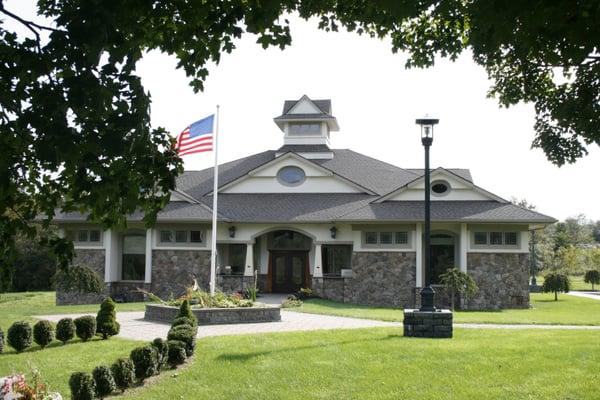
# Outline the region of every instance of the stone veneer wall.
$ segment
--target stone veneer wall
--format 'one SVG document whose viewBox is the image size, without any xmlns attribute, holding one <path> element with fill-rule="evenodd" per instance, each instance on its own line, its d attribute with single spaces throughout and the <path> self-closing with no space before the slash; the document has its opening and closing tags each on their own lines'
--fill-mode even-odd
<svg viewBox="0 0 600 400">
<path fill-rule="evenodd" d="M 245 288 L 249 287 L 253 287 L 254 283 L 254 278 L 251 276 L 238 275 L 234 275 L 219 274 L 217 277 L 217 286 L 222 292 L 230 294 L 231 293 L 242 292 Z"/>
<path fill-rule="evenodd" d="M 319 278 L 313 278 L 313 290 L 316 295 L 328 299 L 350 303 L 380 306 L 397 306 L 408 307 L 412 306 L 414 297 L 416 256 L 414 252 L 354 252 L 352 258 L 352 278 L 331 277 Z"/>
<path fill-rule="evenodd" d="M 193 279 L 196 279 L 201 289 L 205 290 L 209 290 L 210 269 L 210 251 L 198 250 L 164 250 L 154 249 L 152 252 L 152 264 L 151 291 L 156 295 L 162 298 L 168 298 L 171 296 L 178 297 L 185 293 L 185 289 L 193 285 Z"/>
<path fill-rule="evenodd" d="M 104 281 L 105 253 L 105 249 L 99 248 L 101 249 L 76 249 L 73 261 L 73 265 L 87 266 L 96 272 L 102 281 Z M 56 294 L 56 305 L 81 304 L 93 304 L 101 302 L 109 293 L 109 289 L 107 286 L 105 293 L 97 294 L 70 292 L 64 291 L 57 289 Z"/>
<path fill-rule="evenodd" d="M 515 308 L 529 308 L 529 254 L 525 253 L 467 253 L 467 269 L 479 288 L 478 292 L 466 305 L 468 309 L 492 309 Z"/>
</svg>

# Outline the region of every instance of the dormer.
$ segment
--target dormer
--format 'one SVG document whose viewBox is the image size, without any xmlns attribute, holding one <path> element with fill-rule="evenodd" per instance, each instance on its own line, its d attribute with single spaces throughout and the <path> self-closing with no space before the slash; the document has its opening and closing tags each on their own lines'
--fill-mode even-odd
<svg viewBox="0 0 600 400">
<path fill-rule="evenodd" d="M 329 148 L 330 142 L 330 132 L 340 130 L 336 119 L 331 113 L 331 100 L 327 99 L 319 100 L 311 100 L 308 96 L 304 95 L 298 100 L 285 100 L 282 114 L 273 120 L 284 134 L 284 146 L 278 151 L 277 156 L 284 154 L 288 151 L 293 151 L 308 159 L 331 158 L 333 155 Z"/>
</svg>

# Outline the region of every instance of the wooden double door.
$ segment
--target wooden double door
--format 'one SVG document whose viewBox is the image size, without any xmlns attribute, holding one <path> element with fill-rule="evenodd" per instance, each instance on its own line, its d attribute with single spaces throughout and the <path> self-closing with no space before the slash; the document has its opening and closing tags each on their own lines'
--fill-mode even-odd
<svg viewBox="0 0 600 400">
<path fill-rule="evenodd" d="M 309 276 L 308 255 L 308 251 L 270 251 L 271 280 L 271 288 L 273 293 L 293 293 L 304 287 L 309 287 L 308 280 Z"/>
</svg>

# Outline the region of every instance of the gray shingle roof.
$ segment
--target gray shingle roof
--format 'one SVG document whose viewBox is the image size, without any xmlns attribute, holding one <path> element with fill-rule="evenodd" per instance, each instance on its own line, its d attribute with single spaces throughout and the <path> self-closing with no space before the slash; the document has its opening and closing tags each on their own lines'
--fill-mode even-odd
<svg viewBox="0 0 600 400">
<path fill-rule="evenodd" d="M 431 208 L 431 217 L 433 221 L 496 222 L 548 223 L 556 222 L 553 218 L 509 203 L 501 203 L 494 201 L 433 201 Z M 424 202 L 416 201 L 388 201 L 390 202 L 368 204 L 361 208 L 350 212 L 340 217 L 339 221 L 369 221 L 376 220 L 399 221 L 422 221 L 424 217 Z"/>
<path fill-rule="evenodd" d="M 472 176 L 470 171 L 469 169 L 453 168 L 444 168 L 444 169 L 453 173 L 471 182 L 473 182 Z M 406 170 L 412 172 L 417 175 L 420 176 L 424 175 L 424 169 L 419 169 L 411 168 Z"/>
<path fill-rule="evenodd" d="M 277 150 L 278 153 L 293 152 L 299 153 L 314 152 L 330 152 L 331 150 L 328 145 L 323 144 L 318 145 L 285 145 L 281 147 Z"/>
<path fill-rule="evenodd" d="M 327 114 L 331 114 L 331 99 L 324 99 L 314 100 L 310 99 L 323 113 Z M 297 100 L 285 100 L 283 109 L 282 114 L 283 115 L 287 114 L 294 105 L 298 103 L 301 99 Z"/>
</svg>

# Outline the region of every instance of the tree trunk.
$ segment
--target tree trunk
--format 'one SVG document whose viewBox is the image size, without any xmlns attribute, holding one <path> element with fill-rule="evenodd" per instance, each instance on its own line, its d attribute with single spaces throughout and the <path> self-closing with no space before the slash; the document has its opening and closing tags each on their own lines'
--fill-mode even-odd
<svg viewBox="0 0 600 400">
<path fill-rule="evenodd" d="M 454 311 L 455 297 L 455 292 L 453 289 L 451 292 L 451 310 Z"/>
<path fill-rule="evenodd" d="M 554 292 L 555 296 L 555 301 L 559 300 L 558 299 L 558 292 L 556 291 Z"/>
</svg>

